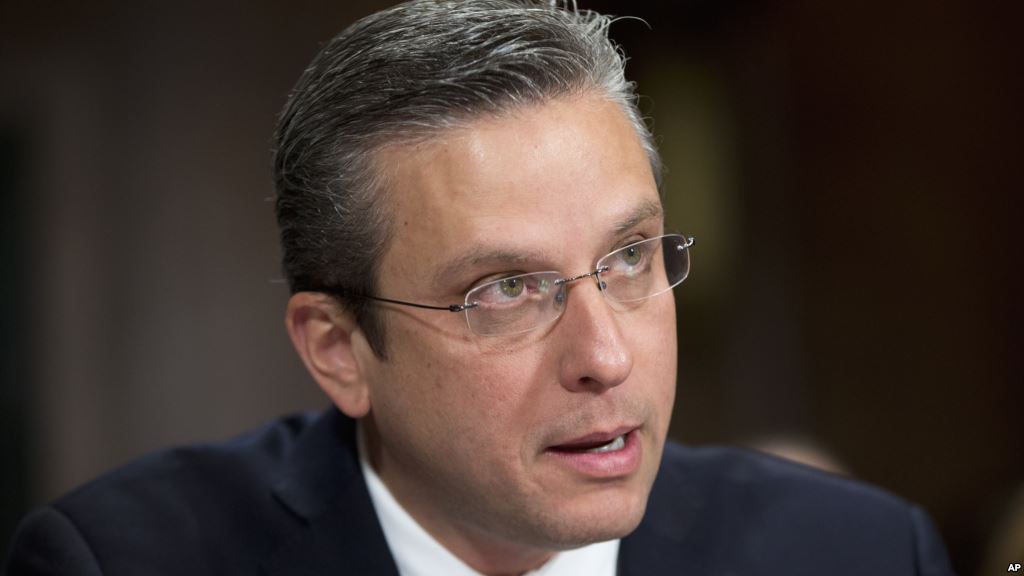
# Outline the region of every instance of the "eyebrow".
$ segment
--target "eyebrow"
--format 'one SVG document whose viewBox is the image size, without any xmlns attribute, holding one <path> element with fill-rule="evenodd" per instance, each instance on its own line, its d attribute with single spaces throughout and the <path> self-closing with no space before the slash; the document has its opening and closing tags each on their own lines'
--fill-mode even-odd
<svg viewBox="0 0 1024 576">
<path fill-rule="evenodd" d="M 432 278 L 433 285 L 440 286 L 448 279 L 455 275 L 461 270 L 474 267 L 484 263 L 498 262 L 506 264 L 518 264 L 541 261 L 546 256 L 543 252 L 528 250 L 510 250 L 506 248 L 474 247 L 436 270 Z M 638 206 L 614 224 L 609 235 L 613 238 L 631 230 L 640 224 L 656 218 L 663 219 L 663 209 L 659 200 L 648 200 Z"/>
<path fill-rule="evenodd" d="M 461 270 L 475 267 L 485 263 L 498 262 L 509 264 L 518 264 L 543 260 L 543 253 L 534 251 L 516 251 L 500 248 L 475 247 L 443 266 L 437 269 L 432 279 L 433 286 L 442 286 L 445 281 L 457 274 Z"/>
<path fill-rule="evenodd" d="M 652 219 L 663 219 L 664 213 L 660 201 L 654 200 L 649 200 L 640 205 L 625 217 L 618 221 L 613 228 L 612 236 L 618 236 L 634 228 L 638 225 Z"/>
</svg>

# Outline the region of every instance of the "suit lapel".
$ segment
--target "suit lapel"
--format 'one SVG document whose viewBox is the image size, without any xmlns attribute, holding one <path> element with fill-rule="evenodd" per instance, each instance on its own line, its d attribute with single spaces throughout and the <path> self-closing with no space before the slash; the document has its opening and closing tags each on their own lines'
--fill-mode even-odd
<svg viewBox="0 0 1024 576">
<path fill-rule="evenodd" d="M 322 576 L 336 574 L 374 574 L 399 576 L 374 510 L 359 466 L 355 437 L 355 422 L 333 409 L 318 418 L 296 446 L 283 477 L 275 484 L 274 497 L 295 516 L 296 521 L 279 549 L 271 551 L 264 563 L 265 574 L 277 576 Z"/>
</svg>

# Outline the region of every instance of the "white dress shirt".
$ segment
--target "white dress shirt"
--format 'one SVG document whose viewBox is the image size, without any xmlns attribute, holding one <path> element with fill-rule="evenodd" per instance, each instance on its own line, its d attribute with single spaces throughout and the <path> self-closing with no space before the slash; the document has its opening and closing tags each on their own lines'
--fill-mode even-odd
<svg viewBox="0 0 1024 576">
<path fill-rule="evenodd" d="M 463 562 L 437 541 L 413 519 L 397 501 L 369 463 L 366 453 L 363 429 L 360 422 L 357 433 L 360 463 L 370 497 L 400 576 L 483 576 Z M 524 576 L 615 576 L 620 540 L 612 540 L 558 553 L 538 569 L 527 572 Z"/>
</svg>

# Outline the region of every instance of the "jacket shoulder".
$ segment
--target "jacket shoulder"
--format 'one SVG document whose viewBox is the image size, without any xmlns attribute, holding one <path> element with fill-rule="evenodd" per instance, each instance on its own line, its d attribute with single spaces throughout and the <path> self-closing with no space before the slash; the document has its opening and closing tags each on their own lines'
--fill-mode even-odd
<svg viewBox="0 0 1024 576">
<path fill-rule="evenodd" d="M 675 548 L 695 559 L 702 570 L 796 574 L 828 572 L 842 574 L 953 574 L 943 545 L 926 513 L 901 498 L 879 488 L 858 481 L 744 449 L 725 447 L 690 448 L 669 442 L 665 449 L 661 468 L 651 493 L 647 513 L 638 532 Z"/>
<path fill-rule="evenodd" d="M 224 442 L 179 446 L 155 452 L 133 461 L 75 489 L 54 502 L 53 506 L 79 519 L 93 509 L 101 509 L 108 523 L 111 511 L 158 513 L 153 508 L 165 507 L 168 514 L 186 507 L 196 512 L 204 510 L 204 500 L 223 507 L 225 499 L 244 498 L 254 493 L 264 494 L 277 476 L 297 438 L 308 428 L 315 415 L 303 414 L 282 418 Z"/>
<path fill-rule="evenodd" d="M 669 442 L 666 447 L 659 479 L 669 483 L 684 483 L 710 501 L 726 498 L 732 501 L 741 500 L 745 506 L 763 505 L 808 507 L 808 511 L 827 513 L 831 506 L 841 509 L 852 507 L 866 514 L 882 514 L 902 513 L 909 506 L 905 500 L 878 487 L 844 476 L 823 471 L 794 462 L 751 450 L 729 446 L 689 447 Z"/>
<path fill-rule="evenodd" d="M 233 439 L 218 443 L 175 447 L 152 453 L 90 481 L 26 517 L 15 534 L 8 566 L 11 574 L 84 574 L 82 561 L 60 559 L 70 554 L 79 559 L 87 559 L 105 574 L 156 573 L 204 573 L 223 562 L 239 570 L 254 572 L 257 566 L 237 565 L 238 559 L 274 540 L 275 528 L 290 520 L 284 508 L 275 503 L 272 492 L 296 441 L 311 425 L 316 415 L 304 414 L 280 419 Z M 78 564 L 78 570 L 66 573 L 58 569 L 62 564 Z M 19 572 L 22 566 L 35 566 L 40 570 Z M 47 571 L 40 568 L 46 558 L 59 560 L 47 563 Z"/>
</svg>

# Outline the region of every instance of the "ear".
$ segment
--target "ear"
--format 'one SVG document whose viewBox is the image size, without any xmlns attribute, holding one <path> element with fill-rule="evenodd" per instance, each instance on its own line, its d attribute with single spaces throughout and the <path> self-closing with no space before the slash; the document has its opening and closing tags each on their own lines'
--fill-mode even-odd
<svg viewBox="0 0 1024 576">
<path fill-rule="evenodd" d="M 310 292 L 299 292 L 291 296 L 287 308 L 285 322 L 291 341 L 307 369 L 319 386 L 342 412 L 355 419 L 365 416 L 370 410 L 369 390 L 359 355 L 369 350 L 365 338 L 352 315 L 341 309 L 335 301 L 325 294 Z"/>
</svg>

